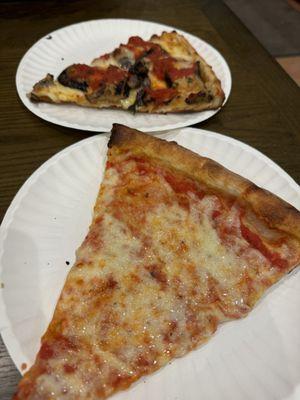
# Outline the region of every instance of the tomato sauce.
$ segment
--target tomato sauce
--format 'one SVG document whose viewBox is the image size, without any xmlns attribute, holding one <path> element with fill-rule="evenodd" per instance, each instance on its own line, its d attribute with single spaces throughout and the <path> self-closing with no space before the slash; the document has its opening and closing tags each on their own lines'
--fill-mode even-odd
<svg viewBox="0 0 300 400">
<path fill-rule="evenodd" d="M 169 71 L 170 70 L 174 69 L 173 67 L 174 61 L 171 57 L 167 57 L 167 58 L 156 59 L 152 59 L 153 63 L 153 72 L 157 77 L 158 79 L 163 80 L 164 80 Z"/>
<path fill-rule="evenodd" d="M 251 245 L 264 255 L 271 263 L 272 264 L 278 267 L 283 269 L 287 267 L 289 265 L 288 264 L 287 260 L 283 259 L 279 254 L 268 249 L 266 245 L 264 244 L 262 240 L 257 234 L 253 232 L 244 225 L 241 222 L 241 232 L 244 239 Z"/>
<path fill-rule="evenodd" d="M 154 90 L 147 88 L 145 91 L 149 98 L 153 101 L 158 105 L 169 102 L 170 101 L 178 94 L 177 90 L 172 88 L 160 89 Z"/>
<path fill-rule="evenodd" d="M 51 346 L 46 342 L 44 342 L 41 347 L 40 351 L 39 352 L 39 357 L 44 360 L 45 360 L 49 359 L 53 357 L 54 353 L 52 346 Z"/>
<path fill-rule="evenodd" d="M 174 81 L 181 78 L 190 76 L 195 74 L 196 72 L 196 65 L 195 63 L 192 67 L 180 69 L 172 68 L 170 68 L 167 72 L 168 75 L 171 80 Z"/>
<path fill-rule="evenodd" d="M 197 184 L 187 179 L 179 178 L 169 173 L 165 173 L 164 176 L 165 179 L 176 193 L 182 193 L 186 194 L 189 192 L 196 194 L 198 198 L 202 199 L 205 195 L 204 191 L 200 190 L 197 186 Z"/>
<path fill-rule="evenodd" d="M 78 80 L 82 80 L 86 81 L 88 85 L 93 89 L 97 89 L 102 83 L 115 84 L 125 79 L 128 75 L 127 71 L 121 69 L 115 66 L 110 66 L 106 69 L 101 69 L 97 67 L 92 67 L 82 64 L 77 64 L 72 66 L 68 71 L 69 78 L 76 81 Z"/>
</svg>

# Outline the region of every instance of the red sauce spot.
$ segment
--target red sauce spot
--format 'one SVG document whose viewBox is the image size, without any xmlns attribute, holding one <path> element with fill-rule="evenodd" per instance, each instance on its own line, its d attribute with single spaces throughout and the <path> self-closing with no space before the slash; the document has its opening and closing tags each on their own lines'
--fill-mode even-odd
<svg viewBox="0 0 300 400">
<path fill-rule="evenodd" d="M 64 370 L 67 374 L 71 374 L 74 373 L 77 368 L 76 366 L 73 366 L 69 364 L 64 364 Z"/>
<path fill-rule="evenodd" d="M 173 175 L 169 173 L 165 173 L 164 176 L 165 179 L 176 193 L 185 193 L 192 192 L 198 196 L 201 200 L 205 195 L 204 192 L 198 188 L 196 183 L 188 179 L 185 179 L 180 177 L 176 177 Z"/>
<path fill-rule="evenodd" d="M 180 69 L 173 68 L 169 68 L 166 72 L 169 77 L 171 80 L 173 82 L 178 79 L 192 75 L 193 75 L 196 73 L 197 69 L 197 64 L 194 64 L 192 67 Z"/>
<path fill-rule="evenodd" d="M 212 219 L 216 219 L 217 217 L 221 215 L 221 211 L 217 210 L 214 210 L 212 214 Z"/>
<path fill-rule="evenodd" d="M 136 361 L 136 365 L 139 367 L 147 367 L 151 364 L 150 363 L 143 355 L 139 355 Z"/>
<path fill-rule="evenodd" d="M 99 355 L 95 354 L 94 357 L 93 357 L 96 364 L 98 368 L 102 367 L 103 365 L 103 361 L 101 357 Z"/>
<path fill-rule="evenodd" d="M 145 41 L 141 38 L 138 36 L 133 36 L 129 38 L 128 44 L 131 45 L 141 47 L 152 47 L 153 45 L 153 43 Z"/>
<path fill-rule="evenodd" d="M 112 387 L 116 387 L 120 386 L 121 383 L 123 379 L 122 374 L 120 372 L 113 370 L 109 375 L 109 383 Z"/>
<path fill-rule="evenodd" d="M 197 64 L 195 63 L 190 67 L 187 68 L 177 69 L 174 65 L 176 61 L 174 58 L 165 55 L 160 48 L 158 49 L 154 49 L 147 57 L 152 61 L 153 65 L 153 72 L 159 80 L 165 80 L 167 76 L 172 82 L 176 81 L 178 79 L 192 75 L 194 75 L 197 71 Z"/>
<path fill-rule="evenodd" d="M 244 239 L 252 246 L 256 249 L 268 259 L 271 263 L 272 264 L 280 268 L 281 269 L 288 267 L 288 263 L 287 260 L 283 259 L 279 254 L 268 249 L 261 239 L 257 234 L 253 232 L 244 225 L 241 222 L 241 232 Z"/>
<path fill-rule="evenodd" d="M 26 363 L 22 363 L 21 366 L 21 370 L 23 371 L 27 368 L 27 364 Z"/>
<path fill-rule="evenodd" d="M 41 347 L 40 351 L 39 352 L 39 357 L 44 360 L 45 360 L 49 359 L 53 357 L 54 353 L 52 346 L 51 346 L 46 342 L 44 342 Z"/>
<path fill-rule="evenodd" d="M 84 244 L 87 245 L 91 246 L 94 250 L 98 250 L 102 247 L 103 243 L 101 236 L 101 232 L 103 217 L 98 217 L 95 221 L 87 235 L 84 241 Z"/>
<path fill-rule="evenodd" d="M 105 288 L 109 289 L 113 289 L 118 285 L 117 281 L 114 280 L 112 276 L 110 276 L 106 282 L 105 287 Z"/>
<path fill-rule="evenodd" d="M 164 334 L 164 341 L 168 343 L 170 343 L 174 341 L 174 337 L 173 336 L 178 326 L 178 325 L 177 321 L 170 321 L 168 325 L 168 327 L 165 333 Z"/>
<path fill-rule="evenodd" d="M 115 66 L 110 66 L 106 69 L 101 69 L 97 67 L 92 67 L 87 65 L 81 64 L 75 64 L 68 69 L 68 74 L 70 79 L 75 80 L 81 80 L 87 82 L 88 86 L 95 90 L 99 88 L 102 83 L 115 84 L 123 80 L 128 76 L 128 72 L 122 69 Z"/>
<path fill-rule="evenodd" d="M 152 50 L 148 52 L 147 56 L 148 60 L 149 58 L 154 64 L 156 60 L 164 57 L 165 58 L 169 58 L 164 50 L 158 45 L 154 44 L 151 49 Z"/>
<path fill-rule="evenodd" d="M 124 79 L 127 75 L 127 72 L 115 66 L 109 66 L 109 68 L 105 71 L 105 75 L 104 80 L 109 83 L 115 83 L 119 82 Z"/>
<path fill-rule="evenodd" d="M 121 45 L 121 47 L 124 47 L 131 51 L 134 55 L 136 59 L 140 57 L 150 50 L 152 48 L 155 46 L 153 43 L 145 41 L 139 37 L 138 36 L 134 36 L 132 37 L 131 37 L 126 45 Z"/>
<path fill-rule="evenodd" d="M 134 161 L 136 164 L 135 169 L 136 167 L 136 171 L 141 175 L 145 175 L 147 174 L 154 173 L 155 174 L 159 172 L 159 168 L 156 168 L 151 165 L 147 160 L 141 157 L 134 156 L 127 158 L 127 161 Z"/>
<path fill-rule="evenodd" d="M 153 72 L 157 77 L 158 79 L 163 80 L 165 79 L 166 75 L 170 76 L 170 71 L 175 70 L 175 68 L 173 68 L 174 60 L 174 59 L 170 57 L 160 58 L 154 59 L 152 56 L 153 66 Z"/>
<path fill-rule="evenodd" d="M 146 96 L 150 98 L 149 99 L 153 101 L 158 105 L 171 101 L 178 93 L 176 89 L 170 88 L 153 90 L 148 88 L 144 91 L 146 92 Z"/>
<path fill-rule="evenodd" d="M 150 265 L 145 267 L 149 272 L 152 277 L 153 278 L 160 284 L 162 288 L 165 288 L 167 284 L 167 277 L 165 272 L 163 271 L 162 266 L 154 264 Z"/>
</svg>

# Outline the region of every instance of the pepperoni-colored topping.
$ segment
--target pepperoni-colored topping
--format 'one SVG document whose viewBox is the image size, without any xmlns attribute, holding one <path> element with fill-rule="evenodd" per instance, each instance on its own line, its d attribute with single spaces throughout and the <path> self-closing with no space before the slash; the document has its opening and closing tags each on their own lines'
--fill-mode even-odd
<svg viewBox="0 0 300 400">
<path fill-rule="evenodd" d="M 177 90 L 172 88 L 164 89 L 160 89 L 154 90 L 147 88 L 145 92 L 148 97 L 158 105 L 169 102 L 170 101 L 178 94 Z"/>
<path fill-rule="evenodd" d="M 287 267 L 289 265 L 288 264 L 287 260 L 283 259 L 279 254 L 268 249 L 266 245 L 265 245 L 260 237 L 249 229 L 243 224 L 241 222 L 241 232 L 243 237 L 249 244 L 255 248 L 268 259 L 271 263 L 271 264 L 283 269 Z"/>
</svg>

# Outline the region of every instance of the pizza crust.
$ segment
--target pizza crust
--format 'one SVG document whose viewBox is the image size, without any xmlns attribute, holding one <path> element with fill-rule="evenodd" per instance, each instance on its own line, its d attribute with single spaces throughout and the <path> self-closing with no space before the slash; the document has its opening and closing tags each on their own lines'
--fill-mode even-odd
<svg viewBox="0 0 300 400">
<path fill-rule="evenodd" d="M 112 152 L 113 150 L 121 151 L 130 150 L 137 154 L 144 154 L 155 160 L 168 166 L 169 168 L 179 170 L 191 178 L 204 183 L 213 189 L 234 197 L 238 200 L 250 206 L 257 216 L 261 219 L 271 228 L 277 229 L 294 236 L 300 240 L 300 212 L 291 205 L 275 195 L 266 190 L 259 187 L 250 181 L 227 169 L 218 163 L 208 158 L 199 155 L 179 145 L 174 141 L 168 142 L 122 125 L 114 124 L 112 130 L 111 138 L 108 145 Z"/>
</svg>

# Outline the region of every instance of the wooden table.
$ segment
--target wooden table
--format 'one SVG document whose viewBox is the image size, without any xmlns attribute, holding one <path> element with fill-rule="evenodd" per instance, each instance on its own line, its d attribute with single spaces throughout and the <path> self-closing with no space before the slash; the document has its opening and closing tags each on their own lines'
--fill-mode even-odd
<svg viewBox="0 0 300 400">
<path fill-rule="evenodd" d="M 196 126 L 225 134 L 247 143 L 263 152 L 287 171 L 296 181 L 300 182 L 300 91 L 296 85 L 233 14 L 220 0 L 158 0 L 132 1 L 110 0 L 56 1 L 27 1 L 1 2 L 1 68 L 0 81 L 2 111 L 0 115 L 1 126 L 0 169 L 1 173 L 0 190 L 0 215 L 1 219 L 17 191 L 28 177 L 45 161 L 60 150 L 73 143 L 87 137 L 90 133 L 57 126 L 41 120 L 26 109 L 18 98 L 15 87 L 15 76 L 18 63 L 27 49 L 42 36 L 60 27 L 85 20 L 103 18 L 130 18 L 150 20 L 174 26 L 198 36 L 215 46 L 224 56 L 232 70 L 233 86 L 229 100 L 223 110 L 210 119 Z M 0 396 L 2 400 L 10 399 L 20 377 L 1 340 L 0 345 Z"/>
</svg>

